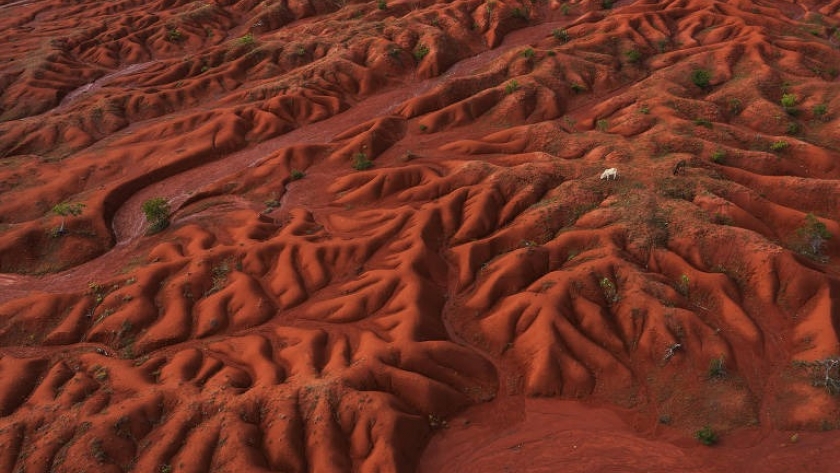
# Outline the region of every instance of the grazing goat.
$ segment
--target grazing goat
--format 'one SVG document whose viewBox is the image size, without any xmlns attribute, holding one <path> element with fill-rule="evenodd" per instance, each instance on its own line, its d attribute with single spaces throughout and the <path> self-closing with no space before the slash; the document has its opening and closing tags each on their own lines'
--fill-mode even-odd
<svg viewBox="0 0 840 473">
<path fill-rule="evenodd" d="M 686 160 L 681 160 L 676 163 L 676 164 L 673 169 L 673 174 L 676 175 L 682 173 L 687 166 L 687 164 Z"/>
<path fill-rule="evenodd" d="M 610 168 L 603 171 L 600 177 L 601 180 L 617 180 L 618 178 L 618 172 L 617 168 Z"/>
</svg>

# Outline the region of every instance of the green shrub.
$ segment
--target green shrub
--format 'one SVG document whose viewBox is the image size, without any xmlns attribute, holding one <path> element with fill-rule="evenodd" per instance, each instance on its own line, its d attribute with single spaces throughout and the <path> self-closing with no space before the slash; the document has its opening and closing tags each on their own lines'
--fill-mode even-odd
<svg viewBox="0 0 840 473">
<path fill-rule="evenodd" d="M 290 179 L 294 181 L 299 180 L 305 177 L 305 173 L 303 171 L 295 169 L 292 169 L 290 173 Z"/>
<path fill-rule="evenodd" d="M 738 115 L 742 111 L 743 107 L 741 100 L 738 98 L 729 98 L 727 102 L 728 104 L 728 109 L 730 113 L 734 115 Z"/>
<path fill-rule="evenodd" d="M 609 305 L 619 301 L 619 295 L 615 284 L 608 278 L 604 277 L 598 282 Z"/>
<path fill-rule="evenodd" d="M 79 216 L 85 206 L 85 204 L 77 202 L 76 203 L 64 202 L 56 205 L 51 209 L 51 213 L 61 216 L 61 223 L 59 228 L 54 231 L 53 235 L 58 236 L 62 235 L 66 232 L 65 227 L 65 221 L 67 216 Z"/>
<path fill-rule="evenodd" d="M 386 0 L 377 0 L 377 5 L 378 9 L 383 10 L 387 9 L 387 5 Z"/>
<path fill-rule="evenodd" d="M 714 151 L 711 156 L 712 161 L 716 163 L 721 164 L 724 162 L 726 155 L 725 151 L 719 149 L 719 150 Z"/>
<path fill-rule="evenodd" d="M 706 69 L 696 69 L 691 72 L 690 76 L 693 83 L 698 87 L 704 89 L 708 87 L 710 83 L 711 77 L 711 72 Z"/>
<path fill-rule="evenodd" d="M 584 85 L 574 82 L 569 85 L 571 89 L 574 93 L 578 94 L 586 91 L 586 87 Z"/>
<path fill-rule="evenodd" d="M 727 374 L 725 364 L 725 359 L 723 355 L 721 355 L 716 358 L 710 360 L 708 372 L 708 376 L 710 379 L 721 378 L 725 378 Z"/>
<path fill-rule="evenodd" d="M 179 42 L 183 40 L 184 38 L 182 33 L 176 28 L 171 28 L 167 31 L 167 35 L 166 37 L 168 41 L 173 42 Z"/>
<path fill-rule="evenodd" d="M 689 297 L 690 293 L 690 279 L 688 275 L 682 274 L 677 286 L 677 290 L 681 295 L 685 297 Z"/>
<path fill-rule="evenodd" d="M 527 10 L 521 7 L 514 7 L 511 14 L 512 17 L 528 21 L 529 17 Z"/>
<path fill-rule="evenodd" d="M 826 118 L 827 112 L 827 104 L 823 103 L 814 106 L 812 110 L 813 116 L 817 119 L 824 119 L 825 116 Z"/>
<path fill-rule="evenodd" d="M 569 36 L 568 31 L 562 28 L 559 28 L 552 31 L 552 35 L 554 39 L 560 42 L 566 42 L 569 40 Z"/>
<path fill-rule="evenodd" d="M 524 50 L 523 50 L 522 54 L 525 58 L 530 59 L 532 59 L 535 55 L 536 54 L 534 49 L 529 47 Z"/>
<path fill-rule="evenodd" d="M 506 94 L 511 94 L 520 88 L 520 86 L 518 82 L 514 79 L 509 82 L 505 85 L 505 90 Z"/>
<path fill-rule="evenodd" d="M 714 126 L 710 120 L 703 118 L 699 118 L 694 120 L 694 124 L 700 126 L 702 126 L 710 129 Z"/>
<path fill-rule="evenodd" d="M 417 46 L 413 52 L 413 54 L 415 58 L 418 62 L 422 60 L 430 51 L 429 47 L 425 45 L 421 44 Z"/>
<path fill-rule="evenodd" d="M 781 104 L 785 109 L 789 109 L 795 106 L 797 102 L 798 97 L 794 94 L 787 93 L 782 96 L 781 100 Z"/>
<path fill-rule="evenodd" d="M 366 153 L 362 152 L 358 152 L 353 155 L 352 162 L 352 167 L 356 170 L 360 171 L 368 169 L 374 166 L 374 163 L 368 159 Z"/>
<path fill-rule="evenodd" d="M 561 12 L 562 14 L 567 16 L 570 15 L 571 11 L 571 6 L 567 3 L 563 3 L 561 6 Z"/>
<path fill-rule="evenodd" d="M 614 0 L 601 0 L 601 5 L 603 9 L 611 9 L 613 6 L 615 2 Z"/>
<path fill-rule="evenodd" d="M 597 120 L 596 125 L 597 129 L 602 132 L 606 132 L 607 131 L 609 127 L 608 120 L 604 119 L 601 119 Z"/>
<path fill-rule="evenodd" d="M 788 142 L 787 142 L 783 140 L 779 140 L 772 143 L 771 142 L 770 149 L 771 151 L 776 152 L 781 151 L 785 149 L 789 146 Z"/>
<path fill-rule="evenodd" d="M 641 59 L 641 52 L 636 49 L 632 49 L 624 53 L 626 58 L 628 62 L 633 63 L 639 62 Z"/>
<path fill-rule="evenodd" d="M 707 446 L 712 446 L 718 442 L 718 437 L 716 433 L 710 426 L 705 426 L 696 432 L 695 433 L 695 438 L 702 443 Z"/>
<path fill-rule="evenodd" d="M 831 239 L 832 235 L 828 230 L 825 224 L 820 221 L 814 214 L 808 213 L 805 217 L 803 225 L 796 230 L 797 239 L 796 250 L 807 256 L 818 260 L 824 258 L 824 247 L 826 242 Z"/>
<path fill-rule="evenodd" d="M 252 33 L 249 32 L 243 36 L 238 39 L 238 42 L 242 45 L 250 46 L 255 44 L 255 39 Z"/>
<path fill-rule="evenodd" d="M 169 205 L 166 199 L 161 197 L 156 197 L 146 200 L 142 205 L 142 209 L 147 221 L 150 225 L 148 233 L 151 234 L 156 233 L 161 231 L 169 226 Z"/>
</svg>

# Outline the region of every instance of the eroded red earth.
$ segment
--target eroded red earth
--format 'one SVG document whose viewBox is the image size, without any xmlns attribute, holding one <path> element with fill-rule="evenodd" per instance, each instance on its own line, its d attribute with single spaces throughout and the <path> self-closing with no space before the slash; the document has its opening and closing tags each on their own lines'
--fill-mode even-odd
<svg viewBox="0 0 840 473">
<path fill-rule="evenodd" d="M 458 471 L 831 471 L 840 460 L 838 334 L 840 283 L 840 1 L 394 1 L 123 1 L 25 0 L 0 4 L 0 403 L 0 471 L 196 471 Z M 142 203 L 158 197 L 168 201 L 170 226 L 151 234 Z M 703 446 L 694 436 L 704 428 L 718 437 L 716 446 Z M 60 203 L 84 205 L 64 218 L 52 210 Z M 610 167 L 618 168 L 619 180 L 598 179 Z"/>
</svg>

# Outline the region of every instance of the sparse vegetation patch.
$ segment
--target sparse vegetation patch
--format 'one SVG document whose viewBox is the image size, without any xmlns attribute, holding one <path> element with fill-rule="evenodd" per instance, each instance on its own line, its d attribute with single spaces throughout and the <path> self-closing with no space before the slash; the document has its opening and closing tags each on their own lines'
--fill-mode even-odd
<svg viewBox="0 0 840 473">
<path fill-rule="evenodd" d="M 505 85 L 505 93 L 509 95 L 518 90 L 520 87 L 519 83 L 514 79 L 509 82 Z"/>
<path fill-rule="evenodd" d="M 695 69 L 690 73 L 690 77 L 693 84 L 702 89 L 708 88 L 710 84 L 711 76 L 711 72 L 706 69 Z"/>
<path fill-rule="evenodd" d="M 354 169 L 359 171 L 366 170 L 374 166 L 374 163 L 368 159 L 366 153 L 362 152 L 358 152 L 353 155 L 352 160 L 352 166 Z"/>
<path fill-rule="evenodd" d="M 709 379 L 721 379 L 727 377 L 727 372 L 725 364 L 725 359 L 723 355 L 717 357 L 712 359 L 709 364 L 708 375 Z"/>
<path fill-rule="evenodd" d="M 145 201 L 142 205 L 142 209 L 149 227 L 147 234 L 152 234 L 160 232 L 169 226 L 169 205 L 166 199 L 161 197 L 156 197 Z"/>
<path fill-rule="evenodd" d="M 705 426 L 696 432 L 695 433 L 695 437 L 698 441 L 707 446 L 712 446 L 718 442 L 718 436 L 714 430 L 709 426 Z"/>
<path fill-rule="evenodd" d="M 60 236 L 66 234 L 65 221 L 67 216 L 77 216 L 81 214 L 85 206 L 85 204 L 77 202 L 72 203 L 70 202 L 64 202 L 54 206 L 51 210 L 53 214 L 61 216 L 61 220 L 60 227 L 54 230 L 53 236 Z"/>
<path fill-rule="evenodd" d="M 814 214 L 808 212 L 801 227 L 797 228 L 796 235 L 795 249 L 800 253 L 813 259 L 820 260 L 825 260 L 825 245 L 831 239 L 832 235 L 828 230 L 825 224 L 820 221 Z"/>
<path fill-rule="evenodd" d="M 562 28 L 557 28 L 552 31 L 552 35 L 554 39 L 560 42 L 567 42 L 569 39 L 569 35 L 566 29 Z"/>
<path fill-rule="evenodd" d="M 415 58 L 418 62 L 422 60 L 430 51 L 430 50 L 427 45 L 421 44 L 417 46 L 413 52 L 413 54 Z"/>
</svg>

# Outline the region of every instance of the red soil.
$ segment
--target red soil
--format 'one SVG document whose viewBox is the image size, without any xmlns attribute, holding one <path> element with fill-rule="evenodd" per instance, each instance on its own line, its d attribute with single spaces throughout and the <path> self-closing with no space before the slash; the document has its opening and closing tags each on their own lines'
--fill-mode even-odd
<svg viewBox="0 0 840 473">
<path fill-rule="evenodd" d="M 840 368 L 825 368 L 840 355 L 840 3 L 797 0 L 679 1 L 540 1 L 490 0 L 351 2 L 324 0 L 183 2 L 25 0 L 0 5 L 0 256 L 0 471 L 499 471 L 830 471 L 839 460 Z M 169 201 L 171 225 L 151 235 L 140 207 L 153 196 Z M 50 210 L 61 202 L 84 204 L 79 215 L 59 216 Z M 706 425 L 720 437 L 711 449 L 693 438 Z M 617 182 L 597 179 L 607 166 L 620 169 Z"/>
</svg>

